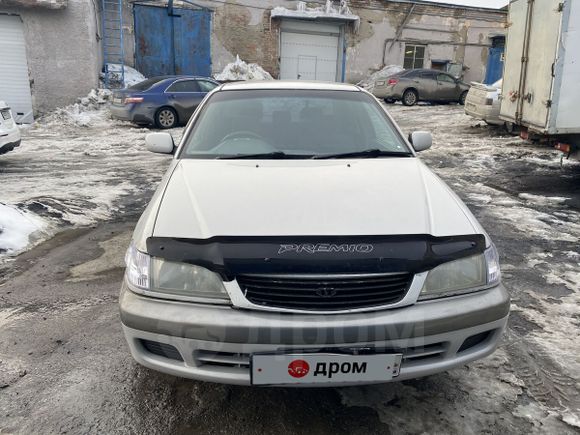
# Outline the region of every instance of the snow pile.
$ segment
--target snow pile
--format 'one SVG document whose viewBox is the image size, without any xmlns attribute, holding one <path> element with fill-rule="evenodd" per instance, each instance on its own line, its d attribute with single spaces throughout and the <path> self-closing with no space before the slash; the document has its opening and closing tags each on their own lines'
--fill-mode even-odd
<svg viewBox="0 0 580 435">
<path fill-rule="evenodd" d="M 124 69 L 124 87 L 129 87 L 139 83 L 147 79 L 145 76 L 135 69 L 125 65 L 123 69 Z M 109 73 L 109 84 L 116 85 L 120 86 L 123 78 L 122 75 L 122 67 L 120 64 L 108 63 L 107 66 Z M 101 73 L 101 80 L 104 81 L 105 77 L 104 73 Z"/>
<path fill-rule="evenodd" d="M 85 97 L 79 98 L 77 102 L 71 105 L 61 108 L 57 108 L 51 113 L 42 118 L 42 123 L 46 125 L 62 125 L 86 127 L 103 121 L 108 116 L 108 112 L 104 110 L 111 95 L 111 91 L 103 89 L 93 90 Z"/>
<path fill-rule="evenodd" d="M 225 67 L 223 71 L 214 77 L 219 81 L 231 81 L 254 80 L 273 80 L 273 77 L 259 65 L 254 63 L 247 63 L 243 61 L 236 55 L 236 60 Z"/>
<path fill-rule="evenodd" d="M 364 88 L 369 88 L 373 86 L 376 82 L 376 81 L 385 79 L 404 70 L 401 66 L 397 65 L 389 65 L 376 72 L 371 75 L 367 78 L 359 82 L 358 85 Z"/>
<path fill-rule="evenodd" d="M 41 230 L 44 226 L 43 221 L 28 213 L 24 213 L 11 206 L 0 203 L 0 254 L 6 253 L 10 254 L 15 253 L 25 248 L 29 243 L 29 239 L 32 234 Z"/>
<path fill-rule="evenodd" d="M 327 0 L 324 6 L 308 8 L 305 1 L 299 1 L 295 10 L 288 9 L 284 7 L 276 7 L 272 9 L 271 16 L 273 18 L 279 18 L 288 17 L 314 20 L 327 18 L 344 20 L 345 21 L 352 21 L 358 23 L 360 19 L 359 17 L 351 12 L 349 8 L 346 0 L 341 0 L 339 6 L 335 7 L 332 0 Z"/>
</svg>

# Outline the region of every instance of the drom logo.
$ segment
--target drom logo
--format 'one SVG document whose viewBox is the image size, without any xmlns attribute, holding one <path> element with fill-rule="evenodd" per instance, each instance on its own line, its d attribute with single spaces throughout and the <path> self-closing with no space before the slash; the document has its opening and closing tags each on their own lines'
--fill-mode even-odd
<svg viewBox="0 0 580 435">
<path fill-rule="evenodd" d="M 309 373 L 310 368 L 308 363 L 304 360 L 292 360 L 288 366 L 288 371 L 289 375 L 295 378 L 301 378 L 305 376 Z"/>
</svg>

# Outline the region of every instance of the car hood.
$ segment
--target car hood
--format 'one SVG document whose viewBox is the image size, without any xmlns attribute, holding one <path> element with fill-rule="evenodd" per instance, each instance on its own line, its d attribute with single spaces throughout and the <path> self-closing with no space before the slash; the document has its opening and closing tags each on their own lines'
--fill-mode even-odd
<svg viewBox="0 0 580 435">
<path fill-rule="evenodd" d="M 190 238 L 203 239 L 218 236 L 361 235 L 431 234 L 441 236 L 483 233 L 481 227 L 454 193 L 417 158 L 384 158 L 349 160 L 270 160 L 264 161 L 183 159 L 177 163 L 159 203 L 152 235 L 158 237 Z"/>
</svg>

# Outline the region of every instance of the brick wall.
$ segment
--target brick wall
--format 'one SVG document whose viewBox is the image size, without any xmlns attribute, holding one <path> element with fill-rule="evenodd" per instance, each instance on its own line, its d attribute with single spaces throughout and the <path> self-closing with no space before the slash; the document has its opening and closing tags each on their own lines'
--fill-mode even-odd
<svg viewBox="0 0 580 435">
<path fill-rule="evenodd" d="M 257 12 L 233 3 L 215 9 L 213 28 L 214 36 L 229 53 L 233 56 L 239 55 L 242 60 L 253 63 L 258 63 L 271 74 L 276 77 L 279 71 L 278 47 L 279 31 L 279 23 L 275 20 L 270 20 L 270 10 L 259 11 L 260 17 L 251 17 Z M 214 59 L 214 64 L 219 59 Z"/>
</svg>

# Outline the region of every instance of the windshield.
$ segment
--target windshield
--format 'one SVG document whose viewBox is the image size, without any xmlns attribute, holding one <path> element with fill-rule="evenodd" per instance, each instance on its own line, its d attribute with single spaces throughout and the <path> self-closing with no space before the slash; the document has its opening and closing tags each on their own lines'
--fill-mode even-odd
<svg viewBox="0 0 580 435">
<path fill-rule="evenodd" d="M 383 110 L 373 98 L 362 92 L 342 91 L 264 90 L 236 90 L 216 92 L 204 106 L 191 132 L 186 138 L 180 157 L 185 158 L 234 158 L 243 156 L 261 158 L 312 158 L 318 156 L 332 157 L 336 154 L 349 154 L 361 152 L 368 158 L 406 156 L 412 154 Z"/>
</svg>

